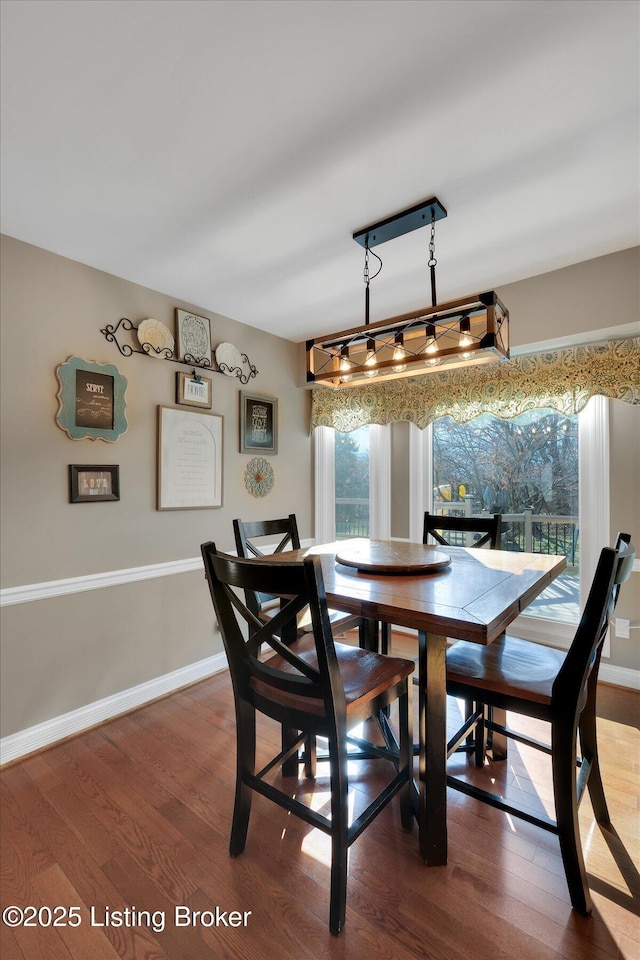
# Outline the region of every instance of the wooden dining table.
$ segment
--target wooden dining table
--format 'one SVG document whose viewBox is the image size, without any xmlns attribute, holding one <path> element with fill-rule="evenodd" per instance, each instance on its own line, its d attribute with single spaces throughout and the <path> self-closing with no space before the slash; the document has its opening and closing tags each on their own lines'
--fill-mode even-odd
<svg viewBox="0 0 640 960">
<path fill-rule="evenodd" d="M 419 631 L 418 685 L 419 705 L 418 825 L 420 853 L 428 865 L 441 865 L 447 862 L 447 808 L 446 657 L 447 637 L 487 645 L 495 641 L 526 607 L 566 568 L 565 556 L 447 546 L 435 548 L 409 542 L 359 539 L 329 543 L 277 554 L 274 559 L 299 560 L 310 554 L 320 554 L 328 604 L 332 608 L 362 617 L 371 625 L 370 637 L 375 638 L 376 624 L 382 622 Z M 436 553 L 450 562 L 430 565 Z"/>
</svg>

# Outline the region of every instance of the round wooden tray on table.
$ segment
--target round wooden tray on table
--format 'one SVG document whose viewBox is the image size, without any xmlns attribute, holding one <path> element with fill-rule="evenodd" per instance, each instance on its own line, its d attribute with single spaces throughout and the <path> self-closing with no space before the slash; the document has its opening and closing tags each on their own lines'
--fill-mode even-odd
<svg viewBox="0 0 640 960">
<path fill-rule="evenodd" d="M 370 540 L 349 546 L 348 544 L 336 553 L 336 562 L 371 573 L 386 574 L 409 574 L 432 573 L 443 569 L 451 564 L 451 557 L 432 546 L 413 543 Z"/>
</svg>

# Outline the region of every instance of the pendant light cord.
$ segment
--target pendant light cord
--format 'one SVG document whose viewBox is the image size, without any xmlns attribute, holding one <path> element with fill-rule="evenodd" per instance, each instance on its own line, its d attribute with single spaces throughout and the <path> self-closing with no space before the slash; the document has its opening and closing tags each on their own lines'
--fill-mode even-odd
<svg viewBox="0 0 640 960">
<path fill-rule="evenodd" d="M 432 215 L 431 226 L 431 232 L 429 244 L 429 256 L 428 265 L 430 269 L 432 306 L 434 307 L 437 305 L 436 284 L 436 276 L 435 269 L 437 264 L 437 260 L 435 257 L 435 215 Z"/>
<path fill-rule="evenodd" d="M 367 239 L 365 243 L 365 257 L 363 274 L 365 286 L 365 326 L 368 326 L 370 322 L 370 293 L 369 288 L 371 280 L 376 278 L 380 273 L 382 269 L 382 260 L 376 253 L 370 250 Z M 376 272 L 371 277 L 369 270 L 369 256 L 370 252 L 379 262 L 379 266 Z"/>
</svg>

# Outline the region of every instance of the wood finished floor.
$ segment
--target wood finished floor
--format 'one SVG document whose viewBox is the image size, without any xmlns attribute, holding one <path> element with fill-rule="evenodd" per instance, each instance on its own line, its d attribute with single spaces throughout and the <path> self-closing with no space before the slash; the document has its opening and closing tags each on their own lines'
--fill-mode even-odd
<svg viewBox="0 0 640 960">
<path fill-rule="evenodd" d="M 0 928 L 3 960 L 325 960 L 427 960 L 636 960 L 640 955 L 640 825 L 639 694 L 601 687 L 598 728 L 605 783 L 614 828 L 605 835 L 595 823 L 587 797 L 580 811 L 582 835 L 594 904 L 591 920 L 571 911 L 556 837 L 450 790 L 448 794 L 449 861 L 446 867 L 426 868 L 417 853 L 417 831 L 402 831 L 397 803 L 392 803 L 356 842 L 350 852 L 346 929 L 340 939 L 328 932 L 329 839 L 262 798 L 255 797 L 246 851 L 233 861 L 227 853 L 234 784 L 234 719 L 230 681 L 226 672 L 2 770 L 2 906 L 80 906 L 82 923 L 77 927 Z M 548 761 L 535 752 L 511 743 L 509 760 L 477 773 L 460 758 L 455 769 L 496 781 L 500 789 L 523 799 L 532 809 L 552 811 Z M 246 927 L 174 926 L 176 904 L 195 910 L 251 911 Z M 90 907 L 103 922 L 106 909 L 164 912 L 166 926 L 91 926 Z M 373 764 L 354 764 L 351 794 L 356 810 L 365 801 Z M 294 787 L 299 796 L 312 791 L 318 808 L 327 802 L 327 782 L 321 771 L 314 787 L 301 779 Z M 262 730 L 259 754 L 278 740 L 274 725 Z"/>
</svg>

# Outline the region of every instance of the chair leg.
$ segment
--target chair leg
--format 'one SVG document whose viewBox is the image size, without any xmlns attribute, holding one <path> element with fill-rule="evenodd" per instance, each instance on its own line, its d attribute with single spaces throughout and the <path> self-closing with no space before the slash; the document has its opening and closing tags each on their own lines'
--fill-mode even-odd
<svg viewBox="0 0 640 960">
<path fill-rule="evenodd" d="M 409 724 L 409 716 L 411 716 L 411 702 L 412 684 L 410 680 L 406 683 L 406 690 L 398 699 L 399 723 L 399 771 L 408 770 L 409 776 L 406 784 L 401 788 L 400 797 L 401 822 L 404 829 L 411 830 L 414 822 L 414 811 L 412 797 L 413 780 L 412 776 L 413 756 L 413 743 L 412 728 Z"/>
<path fill-rule="evenodd" d="M 475 766 L 481 768 L 484 766 L 487 747 L 487 729 L 485 721 L 491 708 L 486 706 L 467 701 L 467 709 L 482 706 L 482 718 L 477 722 L 474 733 L 474 744 Z"/>
<path fill-rule="evenodd" d="M 317 768 L 317 743 L 315 735 L 311 735 L 306 738 L 305 745 L 304 760 L 305 776 L 310 779 L 315 779 Z"/>
<path fill-rule="evenodd" d="M 297 777 L 298 773 L 298 768 L 299 758 L 296 752 L 295 754 L 283 763 L 281 769 L 283 777 Z M 283 750 L 295 740 L 298 736 L 298 730 L 294 728 L 288 728 L 283 725 L 281 729 L 281 742 Z"/>
<path fill-rule="evenodd" d="M 381 625 L 380 652 L 386 655 L 390 654 L 391 644 L 391 637 L 392 625 L 384 621 Z"/>
<path fill-rule="evenodd" d="M 595 691 L 593 697 L 590 692 L 586 704 L 582 712 L 579 723 L 580 745 L 583 757 L 590 763 L 591 767 L 587 784 L 594 813 L 598 823 L 607 825 L 611 822 L 603 786 L 599 761 L 596 732 Z"/>
<path fill-rule="evenodd" d="M 229 849 L 230 856 L 235 857 L 242 853 L 245 847 L 250 814 L 253 790 L 246 784 L 244 777 L 246 773 L 254 774 L 255 770 L 256 724 L 255 711 L 249 704 L 242 702 L 237 705 L 236 717 L 237 725 L 237 753 L 235 798 Z"/>
<path fill-rule="evenodd" d="M 571 730 L 561 729 L 561 723 L 554 723 L 552 727 L 552 762 L 554 795 L 561 853 L 572 906 L 581 914 L 588 915 L 591 911 L 591 902 L 583 856 L 579 829 L 575 764 L 576 750 L 576 725 L 571 723 Z"/>
<path fill-rule="evenodd" d="M 487 742 L 486 749 L 491 751 L 493 761 L 501 761 L 507 759 L 507 745 L 508 739 L 504 734 L 494 731 L 490 731 Z M 506 726 L 506 711 L 500 708 L 489 706 L 487 715 L 489 720 L 494 722 L 502 726 Z"/>
<path fill-rule="evenodd" d="M 335 937 L 340 935 L 346 919 L 346 899 L 348 852 L 348 787 L 346 741 L 346 735 L 342 738 L 345 746 L 340 746 L 337 739 L 331 736 L 328 743 L 331 773 L 331 844 L 332 850 L 330 892 L 330 931 Z"/>
</svg>

